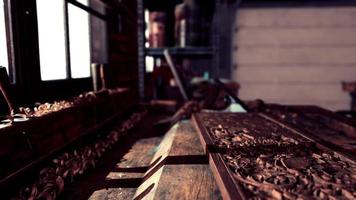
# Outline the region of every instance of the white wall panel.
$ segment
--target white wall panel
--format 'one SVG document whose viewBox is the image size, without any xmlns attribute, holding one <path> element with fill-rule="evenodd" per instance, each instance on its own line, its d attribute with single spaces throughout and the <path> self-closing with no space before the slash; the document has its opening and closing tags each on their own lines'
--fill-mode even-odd
<svg viewBox="0 0 356 200">
<path fill-rule="evenodd" d="M 234 66 L 232 78 L 241 84 L 240 95 L 242 99 L 251 99 L 260 98 L 268 102 L 288 104 L 308 104 L 317 105 L 334 110 L 349 109 L 350 99 L 349 95 L 341 90 L 341 81 L 356 81 L 356 7 L 324 7 L 316 8 L 300 7 L 298 8 L 246 8 L 238 10 L 236 16 L 233 43 L 233 60 Z"/>
</svg>

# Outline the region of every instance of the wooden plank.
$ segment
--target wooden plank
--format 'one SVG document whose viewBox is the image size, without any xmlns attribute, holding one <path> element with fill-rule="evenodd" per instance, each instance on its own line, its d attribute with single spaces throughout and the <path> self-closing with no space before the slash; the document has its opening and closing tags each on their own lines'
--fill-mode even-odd
<svg viewBox="0 0 356 200">
<path fill-rule="evenodd" d="M 329 112 L 320 108 L 311 107 L 306 109 L 302 106 L 288 106 L 268 105 L 264 111 L 263 115 L 280 123 L 287 124 L 294 129 L 307 135 L 320 143 L 321 143 L 329 148 L 339 152 L 356 161 L 356 126 L 353 126 L 352 122 L 337 116 L 335 113 Z"/>
<path fill-rule="evenodd" d="M 164 167 L 163 171 L 154 199 L 184 199 L 209 200 L 207 199 L 214 200 L 221 199 L 219 190 L 215 182 L 214 177 L 211 172 L 209 165 L 168 165 Z"/>
<path fill-rule="evenodd" d="M 157 149 L 157 151 L 153 157 L 150 163 L 150 167 L 145 174 L 145 178 L 143 182 L 137 189 L 133 199 L 141 200 L 142 199 L 153 199 L 154 197 L 155 192 L 157 189 L 157 184 L 159 181 L 161 177 L 163 170 L 162 165 L 163 167 L 164 159 L 167 157 L 175 136 L 175 132 L 178 126 L 179 125 L 174 125 L 166 134 Z"/>
<path fill-rule="evenodd" d="M 138 140 L 123 157 L 117 165 L 115 169 L 107 175 L 106 180 L 134 179 L 143 178 L 145 171 L 149 166 L 151 160 L 155 153 L 156 148 L 162 140 L 164 138 L 158 137 L 152 137 Z M 115 188 L 108 188 L 97 190 L 88 198 L 91 200 L 106 200 L 110 199 L 114 200 L 121 199 L 132 199 L 136 191 L 136 188 L 123 188 L 117 187 Z"/>
<path fill-rule="evenodd" d="M 308 66 L 298 65 L 285 67 L 273 66 L 265 66 L 257 67 L 251 66 L 239 65 L 234 78 L 236 80 L 240 83 L 265 83 L 267 84 L 272 83 L 276 84 L 293 83 L 312 84 L 310 83 L 319 84 L 330 84 L 332 83 L 339 86 L 341 85 L 341 81 L 351 81 L 355 80 L 356 76 L 356 67 L 346 66 L 325 67 L 321 66 Z"/>
<path fill-rule="evenodd" d="M 333 124 L 336 120 L 341 129 L 347 127 L 347 129 L 351 128 L 353 133 L 352 134 L 354 138 L 356 135 L 356 121 L 334 112 L 314 105 L 291 105 L 287 106 L 287 105 L 272 104 L 268 104 L 268 107 L 271 107 L 278 110 L 285 109 L 307 115 L 312 115 L 313 119 L 315 117 L 317 121 L 322 120 L 321 123 L 323 123 L 328 125 L 329 126 L 334 127 L 335 124 Z M 325 117 L 328 119 L 321 119 L 319 118 L 324 118 Z M 327 124 L 325 121 L 329 121 Z M 331 123 L 330 125 L 329 122 Z"/>
<path fill-rule="evenodd" d="M 256 114 L 226 113 L 197 113 L 194 117 L 198 125 L 197 129 L 200 134 L 209 134 L 214 140 L 217 150 L 208 154 L 212 155 L 212 162 L 217 166 L 214 174 L 218 179 L 222 180 L 223 185 L 218 181 L 219 187 L 224 188 L 222 192 L 227 191 L 228 199 L 243 199 L 250 198 L 273 199 L 280 199 L 284 198 L 295 199 L 300 198 L 305 199 L 329 197 L 336 198 L 354 199 L 355 197 L 353 193 L 355 189 L 352 185 L 356 182 L 356 177 L 354 177 L 348 182 L 344 182 L 335 187 L 332 183 L 335 177 L 335 173 L 328 173 L 324 170 L 335 170 L 336 174 L 343 174 L 347 177 L 351 177 L 356 169 L 356 163 L 336 152 L 332 152 L 326 147 L 317 143 L 303 133 L 281 124 L 262 117 Z M 344 189 L 345 193 L 333 193 L 340 187 Z M 319 177 L 326 173 L 332 178 Z M 234 192 L 241 196 L 234 196 L 228 195 Z M 329 190 L 324 190 L 323 187 L 329 184 Z M 303 175 L 306 171 L 311 172 L 307 176 Z M 348 168 L 338 168 L 345 164 Z M 302 187 L 305 183 L 309 187 Z M 320 193 L 315 193 L 315 191 L 323 191 Z"/>
<path fill-rule="evenodd" d="M 192 117 L 192 121 L 194 125 L 197 130 L 199 137 L 201 143 L 204 148 L 205 153 L 208 155 L 209 160 L 209 164 L 219 187 L 222 196 L 224 200 L 237 199 L 245 199 L 244 195 L 241 191 L 238 183 L 234 182 L 227 168 L 220 156 L 215 151 L 213 139 L 199 119 L 195 113 Z"/>
<path fill-rule="evenodd" d="M 237 50 L 234 54 L 234 60 L 238 65 L 247 64 L 262 64 L 260 65 L 269 64 L 302 64 L 300 65 L 309 64 L 324 64 L 328 65 L 333 64 L 339 64 L 352 65 L 356 64 L 356 57 L 354 56 L 356 53 L 356 47 L 295 47 L 281 48 L 259 47 L 245 47 Z"/>
<path fill-rule="evenodd" d="M 173 130 L 170 130 L 165 137 L 152 161 L 151 169 L 146 174 L 145 180 L 138 189 L 135 196 L 136 199 L 221 199 L 220 193 L 213 176 L 207 163 L 206 156 L 197 136 L 197 134 L 189 121 L 183 121 L 173 127 Z"/>
<path fill-rule="evenodd" d="M 216 184 L 213 176 L 207 163 L 204 150 L 203 150 L 196 132 L 192 125 L 189 121 L 182 121 L 177 130 L 176 136 L 168 156 L 172 159 L 168 159 L 169 165 L 165 166 L 155 195 L 155 199 L 221 199 L 219 190 Z"/>
<path fill-rule="evenodd" d="M 271 28 L 256 29 L 242 28 L 235 32 L 234 41 L 235 46 L 241 47 L 248 46 L 268 46 L 272 47 L 287 46 L 330 46 L 334 45 L 339 46 L 356 46 L 356 27 L 334 28 L 291 28 L 276 28 Z"/>
<path fill-rule="evenodd" d="M 134 188 L 108 188 L 104 189 L 101 189 L 94 192 L 88 199 L 91 200 L 110 200 L 127 199 L 131 199 L 136 189 Z"/>
<path fill-rule="evenodd" d="M 203 149 L 197 136 L 196 130 L 195 130 L 190 121 L 182 121 L 177 128 L 176 138 L 175 139 L 169 152 L 169 156 L 175 156 L 194 155 L 205 155 L 204 149 Z"/>
<path fill-rule="evenodd" d="M 356 7 L 349 7 L 334 7 L 324 8 L 318 7 L 310 8 L 312 7 L 290 8 L 246 8 L 240 9 L 236 14 L 236 22 L 237 27 L 249 27 L 253 28 L 268 27 L 313 27 L 311 28 L 320 27 L 356 27 L 356 21 L 354 20 L 356 17 Z"/>
<path fill-rule="evenodd" d="M 145 172 L 144 168 L 149 168 L 150 164 L 151 161 L 156 151 L 156 147 L 158 146 L 162 139 L 163 138 L 157 137 L 152 137 L 154 138 L 141 139 L 133 145 L 131 149 L 129 151 L 121 160 L 122 161 L 117 164 L 117 174 L 111 174 L 117 177 L 126 178 L 143 178 Z M 137 168 L 138 170 L 136 173 L 131 173 L 133 172 L 129 169 L 135 169 Z M 111 179 L 110 178 L 110 173 L 107 178 Z"/>
</svg>

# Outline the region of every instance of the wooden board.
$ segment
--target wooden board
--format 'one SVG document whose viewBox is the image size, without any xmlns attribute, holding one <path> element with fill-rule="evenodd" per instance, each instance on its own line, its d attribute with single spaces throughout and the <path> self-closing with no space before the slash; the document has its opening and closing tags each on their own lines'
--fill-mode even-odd
<svg viewBox="0 0 356 200">
<path fill-rule="evenodd" d="M 356 125 L 353 121 L 321 108 L 314 106 L 292 106 L 272 105 L 268 105 L 263 114 L 266 117 L 270 118 L 278 123 L 282 123 L 291 127 L 291 128 L 302 132 L 316 141 L 334 150 L 339 152 L 353 160 L 356 161 Z"/>
<path fill-rule="evenodd" d="M 222 198 L 218 187 L 211 172 L 209 165 L 208 165 L 204 151 L 200 143 L 196 132 L 189 121 L 183 121 L 174 126 L 166 135 L 158 149 L 157 153 L 152 160 L 150 170 L 145 174 L 144 181 L 140 186 L 137 191 L 134 199 L 203 199 L 201 200 L 209 199 L 213 200 Z"/>
<path fill-rule="evenodd" d="M 225 199 L 245 199 L 249 198 L 276 199 L 286 198 L 291 199 L 310 199 L 323 198 L 327 196 L 337 199 L 341 198 L 350 199 L 355 199 L 355 192 L 356 178 L 354 174 L 356 170 L 355 162 L 317 143 L 302 133 L 268 119 L 258 114 L 226 113 L 198 113 L 193 116 L 197 129 L 201 135 L 203 145 L 205 145 L 210 158 L 209 162 Z M 341 187 L 342 193 L 337 192 Z"/>
<path fill-rule="evenodd" d="M 230 171 L 226 165 L 222 158 L 216 151 L 215 144 L 214 146 L 213 138 L 207 133 L 205 127 L 195 113 L 192 118 L 193 123 L 196 128 L 199 135 L 199 138 L 203 146 L 204 150 L 208 156 L 209 164 L 214 175 L 224 200 L 241 199 L 246 199 L 245 195 L 241 190 L 241 185 L 234 180 Z"/>
<path fill-rule="evenodd" d="M 214 200 L 221 199 L 220 192 L 215 182 L 214 177 L 211 172 L 210 168 L 207 164 L 203 165 L 195 164 L 197 165 L 168 165 L 163 168 L 163 171 L 155 193 L 154 199 L 188 199 Z"/>
<path fill-rule="evenodd" d="M 157 147 L 163 138 L 159 137 L 152 137 L 138 140 L 123 157 L 120 162 L 116 164 L 116 168 L 106 175 L 105 181 L 116 181 L 127 180 L 142 179 L 146 170 L 149 166 L 151 160 L 154 155 L 156 147 Z M 91 200 L 103 200 L 132 199 L 135 193 L 137 188 L 121 187 L 108 187 L 108 188 L 97 190 L 88 198 Z"/>
</svg>

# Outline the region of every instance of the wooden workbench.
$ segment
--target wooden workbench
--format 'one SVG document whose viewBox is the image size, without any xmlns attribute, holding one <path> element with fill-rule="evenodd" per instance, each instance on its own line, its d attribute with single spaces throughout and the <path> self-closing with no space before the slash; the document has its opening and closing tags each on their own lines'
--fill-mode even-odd
<svg viewBox="0 0 356 200">
<path fill-rule="evenodd" d="M 145 174 L 143 183 L 139 187 L 136 192 L 134 199 L 144 199 L 146 200 L 153 199 L 221 199 L 221 195 L 209 166 L 202 146 L 200 143 L 199 138 L 190 121 L 182 121 L 177 124 L 167 133 L 152 160 L 150 169 Z"/>
</svg>

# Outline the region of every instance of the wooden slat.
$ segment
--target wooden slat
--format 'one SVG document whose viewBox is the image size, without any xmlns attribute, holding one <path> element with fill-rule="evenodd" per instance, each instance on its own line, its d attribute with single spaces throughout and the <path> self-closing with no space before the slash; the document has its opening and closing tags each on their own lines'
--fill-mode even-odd
<svg viewBox="0 0 356 200">
<path fill-rule="evenodd" d="M 317 107 L 306 107 L 306 109 L 302 106 L 282 106 L 274 105 L 270 106 L 268 104 L 263 114 L 272 119 L 284 124 L 287 124 L 294 129 L 307 135 L 314 138 L 326 146 L 345 155 L 351 159 L 356 160 L 356 146 L 354 145 L 356 142 L 356 128 L 351 121 L 344 120 L 336 114 L 332 112 L 327 111 Z"/>
<path fill-rule="evenodd" d="M 148 200 L 149 199 L 221 199 L 220 193 L 213 176 L 207 163 L 203 148 L 201 146 L 197 135 L 189 121 L 184 121 L 173 127 L 166 135 L 152 161 L 151 169 L 146 174 L 145 181 L 141 184 L 136 193 L 135 198 Z"/>
<path fill-rule="evenodd" d="M 154 155 L 156 146 L 162 141 L 162 137 L 153 137 L 151 138 L 141 139 L 137 141 L 123 157 L 116 167 L 113 171 L 107 175 L 106 180 L 112 180 L 129 179 L 142 178 L 144 175 L 144 171 L 149 165 L 151 160 Z M 132 199 L 136 191 L 136 188 L 123 188 L 118 187 L 114 188 L 110 188 L 98 190 L 91 195 L 89 199 L 92 200 L 97 200 L 110 199 L 114 200 L 121 199 Z"/>
<path fill-rule="evenodd" d="M 167 132 L 159 146 L 158 145 L 157 151 L 153 157 L 150 163 L 150 168 L 145 174 L 146 177 L 143 183 L 137 188 L 136 193 L 133 198 L 138 200 L 145 199 L 153 199 L 154 197 L 155 192 L 157 189 L 157 183 L 159 182 L 161 175 L 163 171 L 162 164 L 163 166 L 164 159 L 168 154 L 172 144 L 175 136 L 175 132 L 177 128 L 177 125 L 175 125 Z"/>
<path fill-rule="evenodd" d="M 236 23 L 238 27 L 253 27 L 257 28 L 264 27 L 331 27 L 345 27 L 356 26 L 356 21 L 354 20 L 356 17 L 356 7 L 340 7 L 336 8 L 332 7 L 326 8 L 308 8 L 303 7 L 299 8 L 270 8 L 256 9 L 252 8 L 240 9 L 237 13 L 236 19 Z"/>
<path fill-rule="evenodd" d="M 213 139 L 208 132 L 201 122 L 197 114 L 193 114 L 192 118 L 192 122 L 198 133 L 200 141 L 203 147 L 205 152 L 208 156 L 210 166 L 219 187 L 222 196 L 224 200 L 240 199 L 244 199 L 244 195 L 241 191 L 238 184 L 235 183 L 231 177 L 230 173 L 228 172 L 227 168 L 222 159 L 214 150 L 214 144 Z"/>
<path fill-rule="evenodd" d="M 219 195 L 219 190 L 216 185 L 214 178 L 208 165 L 169 165 L 165 166 L 155 195 L 154 199 L 190 199 L 213 200 L 218 199 Z"/>
</svg>

